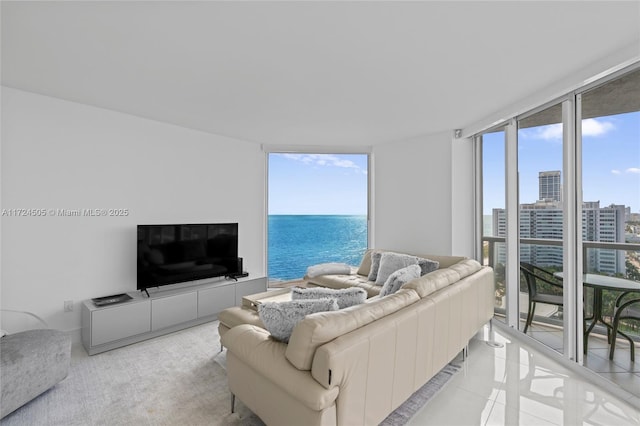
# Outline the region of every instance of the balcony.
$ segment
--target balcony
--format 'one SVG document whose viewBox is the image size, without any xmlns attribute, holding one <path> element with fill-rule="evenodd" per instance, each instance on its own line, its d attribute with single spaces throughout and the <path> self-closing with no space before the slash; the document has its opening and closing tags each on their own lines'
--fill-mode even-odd
<svg viewBox="0 0 640 426">
<path fill-rule="evenodd" d="M 640 322 L 634 320 L 620 321 L 624 331 L 634 341 L 636 362 L 631 362 L 630 345 L 628 340 L 618 337 L 615 348 L 614 358 L 609 360 L 609 344 L 607 340 L 607 327 L 598 322 L 593 328 L 587 339 L 587 351 L 584 357 L 583 366 L 635 395 L 640 397 Z M 589 242 L 583 242 L 583 272 L 592 274 L 613 275 L 623 264 L 625 278 L 638 282 L 640 274 L 640 244 Z M 539 303 L 536 308 L 532 324 L 526 333 L 532 338 L 560 353 L 564 353 L 563 308 Z M 504 250 L 505 237 L 483 237 L 483 263 L 492 266 L 496 272 L 496 285 L 495 320 L 504 322 L 506 304 Z M 554 272 L 562 270 L 562 240 L 521 239 L 520 257 L 525 260 Z M 603 290 L 602 317 L 606 323 L 611 324 L 615 299 L 620 292 Z M 522 276 L 519 296 L 520 316 L 520 329 L 523 331 L 528 309 L 528 292 Z M 594 292 L 592 288 L 585 286 L 583 296 L 588 328 L 591 322 Z"/>
</svg>

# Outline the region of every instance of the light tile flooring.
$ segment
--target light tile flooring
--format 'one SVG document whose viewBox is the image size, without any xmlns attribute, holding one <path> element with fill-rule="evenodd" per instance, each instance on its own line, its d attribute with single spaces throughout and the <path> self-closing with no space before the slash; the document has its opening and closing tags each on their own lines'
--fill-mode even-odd
<svg viewBox="0 0 640 426">
<path fill-rule="evenodd" d="M 411 419 L 410 425 L 565 425 L 640 425 L 640 398 L 622 399 L 608 392 L 598 385 L 586 379 L 519 339 L 515 339 L 495 325 L 491 336 L 487 326 L 469 343 L 469 355 L 460 372 Z M 500 343 L 501 347 L 489 346 L 486 341 Z"/>
<path fill-rule="evenodd" d="M 609 360 L 609 346 L 604 334 L 591 333 L 589 339 L 588 350 L 584 360 L 584 366 L 594 372 L 640 398 L 640 345 L 636 342 L 636 362 L 631 362 L 629 344 L 627 340 L 619 338 L 617 342 L 613 360 Z M 563 330 L 533 323 L 530 336 L 559 352 L 563 352 Z"/>
</svg>

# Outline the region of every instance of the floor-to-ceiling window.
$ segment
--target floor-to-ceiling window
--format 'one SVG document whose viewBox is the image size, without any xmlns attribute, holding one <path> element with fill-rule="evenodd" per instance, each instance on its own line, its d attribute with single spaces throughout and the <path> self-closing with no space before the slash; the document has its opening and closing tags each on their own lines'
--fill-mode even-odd
<svg viewBox="0 0 640 426">
<path fill-rule="evenodd" d="M 505 264 L 504 253 L 505 249 L 504 238 L 506 234 L 505 206 L 505 134 L 504 128 L 482 133 L 478 142 L 481 143 L 482 161 L 482 234 L 483 238 L 482 245 L 482 264 L 494 266 L 495 276 L 495 289 L 494 308 L 496 320 L 504 322 L 505 318 L 506 298 L 505 275 Z"/>
<path fill-rule="evenodd" d="M 578 107 L 581 114 L 583 207 L 582 216 L 583 264 L 585 273 L 619 278 L 640 283 L 640 69 L 587 89 L 579 95 Z M 617 289 L 603 289 L 598 294 L 588 279 L 585 283 L 585 312 L 588 327 L 593 324 L 584 364 L 589 368 L 614 381 L 623 378 L 627 371 L 639 376 L 636 386 L 640 389 L 640 346 L 636 349 L 635 362 L 630 359 L 628 340 L 618 335 L 613 359 L 609 359 L 610 345 L 607 341 L 607 326 L 612 324 L 616 308 L 616 300 L 622 293 Z M 636 342 L 640 342 L 640 320 L 620 320 L 620 330 Z M 640 297 L 640 293 L 630 293 L 623 300 Z M 636 316 L 640 319 L 640 301 L 635 308 Z M 600 312 L 593 312 L 595 305 Z M 619 281 L 623 286 L 626 281 Z"/>
<path fill-rule="evenodd" d="M 501 309 L 496 306 L 496 319 L 502 321 L 503 312 L 507 312 L 507 323 L 524 333 L 532 295 L 524 274 L 514 270 L 529 264 L 540 277 L 537 292 L 545 294 L 536 304 L 527 335 L 562 354 L 565 358 L 587 367 L 635 395 L 640 397 L 640 321 L 633 319 L 616 320 L 623 334 L 611 334 L 616 312 L 623 312 L 615 306 L 640 296 L 640 67 L 636 65 L 568 93 L 557 101 L 515 117 L 508 124 L 517 123 L 517 132 L 507 131 L 503 170 L 507 170 L 503 193 L 517 195 L 517 203 L 509 203 L 491 214 L 498 219 L 497 229 L 482 234 L 482 244 L 494 247 L 494 255 L 483 256 L 484 261 L 495 267 L 497 276 L 507 276 L 505 288 L 513 289 L 508 279 L 518 275 L 517 292 L 507 291 Z M 488 133 L 475 137 L 482 146 L 482 170 L 478 177 L 483 180 L 482 193 L 478 199 L 483 208 L 483 223 L 486 223 L 487 203 L 495 189 L 483 183 L 498 168 L 486 158 L 490 151 L 485 146 Z M 519 306 L 518 322 L 508 320 L 514 306 Z M 517 173 L 509 174 L 509 162 L 517 158 Z M 517 156 L 507 155 L 512 144 L 517 150 Z M 518 226 L 507 226 L 507 217 Z M 517 257 L 509 257 L 516 246 Z M 518 259 L 518 262 L 502 262 L 507 259 Z M 631 347 L 636 347 L 634 362 Z M 635 313 L 640 312 L 640 306 L 635 305 Z M 613 354 L 611 341 L 616 341 Z M 504 222 L 501 235 L 500 220 Z"/>
<path fill-rule="evenodd" d="M 562 270 L 563 264 L 563 186 L 563 116 L 561 103 L 556 103 L 532 114 L 518 119 L 517 147 L 518 159 L 518 216 L 520 277 L 519 290 L 519 301 L 521 322 L 520 329 L 555 350 L 563 353 L 563 281 L 555 277 L 553 273 Z"/>
<path fill-rule="evenodd" d="M 358 265 L 368 245 L 368 154 L 286 153 L 274 152 L 268 154 L 268 213 L 267 234 L 268 274 L 270 285 L 275 286 L 279 283 L 301 279 L 309 266 L 323 263 L 334 262 Z"/>
</svg>

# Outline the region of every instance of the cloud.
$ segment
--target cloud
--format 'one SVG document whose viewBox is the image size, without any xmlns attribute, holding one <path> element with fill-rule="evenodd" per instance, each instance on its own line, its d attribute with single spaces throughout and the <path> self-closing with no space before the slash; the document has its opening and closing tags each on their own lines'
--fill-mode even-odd
<svg viewBox="0 0 640 426">
<path fill-rule="evenodd" d="M 612 122 L 600 119 L 591 118 L 583 120 L 582 125 L 582 133 L 583 137 L 594 137 L 601 136 L 616 128 Z M 525 132 L 525 137 L 547 140 L 562 140 L 563 132 L 563 127 L 561 123 L 555 123 L 557 124 L 552 124 L 530 129 Z"/>
<path fill-rule="evenodd" d="M 608 121 L 591 118 L 583 120 L 582 125 L 582 133 L 583 137 L 596 136 L 600 136 L 605 134 L 614 129 L 614 124 Z"/>
<path fill-rule="evenodd" d="M 624 173 L 636 174 L 640 174 L 640 168 L 631 167 L 624 170 Z M 611 173 L 615 175 L 621 175 L 623 172 L 617 169 L 613 169 L 612 171 L 611 169 Z"/>
<path fill-rule="evenodd" d="M 366 170 L 362 170 L 359 166 L 352 161 L 332 154 L 294 154 L 288 153 L 281 156 L 295 161 L 299 161 L 305 164 L 327 167 L 336 167 L 350 169 L 361 172 L 366 174 Z"/>
<path fill-rule="evenodd" d="M 562 139 L 563 132 L 563 128 L 562 124 L 558 123 L 559 124 L 555 124 L 544 126 L 536 130 L 536 134 L 534 137 L 541 139 L 547 140 Z"/>
</svg>

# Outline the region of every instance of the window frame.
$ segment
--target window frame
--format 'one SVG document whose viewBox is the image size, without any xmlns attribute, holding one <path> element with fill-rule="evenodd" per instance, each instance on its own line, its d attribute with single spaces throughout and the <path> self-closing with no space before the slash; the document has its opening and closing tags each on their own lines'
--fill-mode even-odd
<svg viewBox="0 0 640 426">
<path fill-rule="evenodd" d="M 519 289 L 519 209 L 517 155 L 517 122 L 560 102 L 562 106 L 563 138 L 563 197 L 565 204 L 563 211 L 563 268 L 566 275 L 565 282 L 569 283 L 564 293 L 565 303 L 564 336 L 564 357 L 580 365 L 584 363 L 582 324 L 584 310 L 580 308 L 583 297 L 582 273 L 583 275 L 582 203 L 582 93 L 608 83 L 629 73 L 640 70 L 640 59 L 630 64 L 623 64 L 584 82 L 580 87 L 568 91 L 522 113 L 500 120 L 473 133 L 468 139 L 474 143 L 476 238 L 474 244 L 477 260 L 482 261 L 483 232 L 482 227 L 483 214 L 482 149 L 482 136 L 501 128 L 505 128 L 505 206 L 507 217 L 507 234 L 505 241 L 507 248 L 507 261 L 505 275 L 507 291 L 506 321 L 508 327 L 518 329 L 519 321 L 519 298 L 510 298 L 508 293 L 515 294 Z"/>
<path fill-rule="evenodd" d="M 311 145 L 307 146 L 279 145 L 266 145 L 262 144 L 261 148 L 264 154 L 264 168 L 265 172 L 264 185 L 264 205 L 263 228 L 263 245 L 264 261 L 268 277 L 269 264 L 268 239 L 269 197 L 269 154 L 324 154 L 347 155 L 367 155 L 367 211 L 366 215 L 367 231 L 367 249 L 374 247 L 374 243 L 375 239 L 373 225 L 373 177 L 373 150 L 371 146 L 348 147 L 340 146 L 321 146 Z"/>
</svg>

